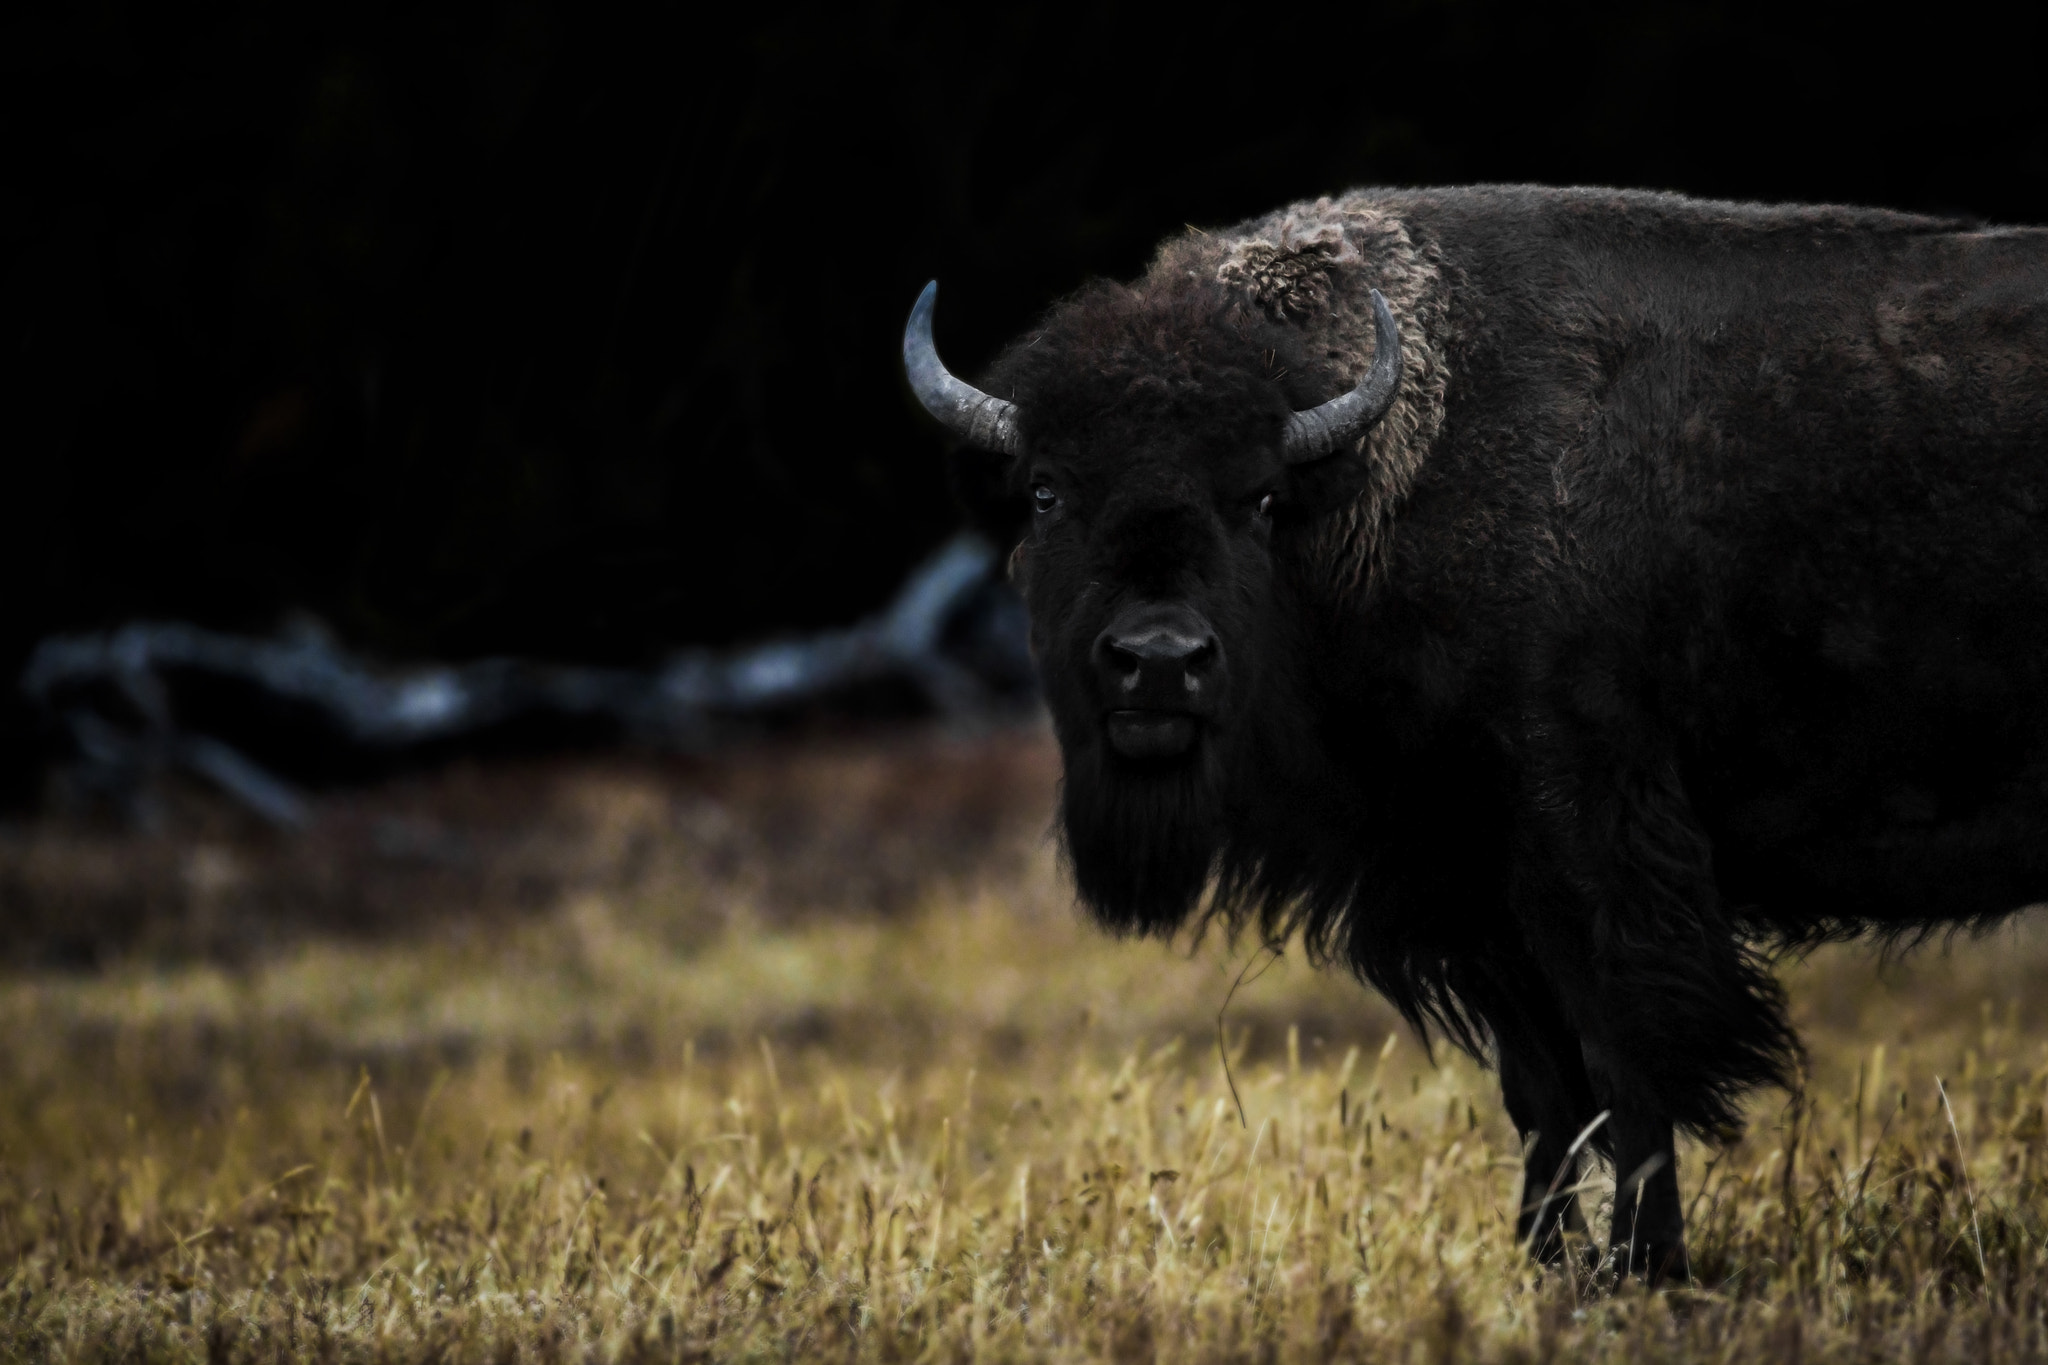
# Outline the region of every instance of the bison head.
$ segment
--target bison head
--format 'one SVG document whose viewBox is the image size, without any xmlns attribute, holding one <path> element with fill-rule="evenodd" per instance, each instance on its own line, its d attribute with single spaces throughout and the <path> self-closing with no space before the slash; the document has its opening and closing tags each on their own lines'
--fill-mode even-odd
<svg viewBox="0 0 2048 1365">
<path fill-rule="evenodd" d="M 930 327 L 936 284 L 927 286 L 911 314 L 904 341 L 905 368 L 919 398 L 991 472 L 998 506 L 1006 496 L 1025 522 L 1012 563 L 1030 611 L 1032 641 L 1064 759 L 1062 831 L 1080 894 L 1104 923 L 1125 931 L 1171 931 L 1196 905 L 1235 824 L 1234 797 L 1260 786 L 1259 767 L 1286 761 L 1286 724 L 1303 716 L 1278 543 L 1348 493 L 1362 436 L 1391 405 L 1401 378 L 1400 336 L 1381 295 L 1371 293 L 1377 335 L 1371 372 L 1341 396 L 1297 409 L 1303 387 L 1327 377 L 1321 358 L 1298 355 L 1299 331 L 1235 301 L 1223 287 L 1192 283 L 1166 292 L 1097 285 L 1068 301 L 998 363 L 991 385 L 1012 394 L 1000 399 L 951 376 L 937 358 Z"/>
</svg>

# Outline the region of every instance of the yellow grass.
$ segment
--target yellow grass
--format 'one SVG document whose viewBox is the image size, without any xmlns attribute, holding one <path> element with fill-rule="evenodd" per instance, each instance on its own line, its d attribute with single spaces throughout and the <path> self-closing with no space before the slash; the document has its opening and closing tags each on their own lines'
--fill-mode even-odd
<svg viewBox="0 0 2048 1365">
<path fill-rule="evenodd" d="M 1698 1284 L 1659 1294 L 1531 1268 L 1512 1241 L 1519 1149 L 1489 1076 L 1465 1060 L 1425 1049 L 1364 991 L 1290 960 L 1241 988 L 1228 1016 L 1243 1125 L 1218 1059 L 1214 1017 L 1244 954 L 1107 941 L 1078 921 L 1050 854 L 1041 848 L 980 879 L 952 878 L 894 915 L 772 915 L 730 884 L 669 872 L 564 893 L 552 907 L 393 940 L 310 937 L 248 962 L 140 959 L 93 974 L 15 973 L 0 980 L 0 1353 L 19 1359 L 435 1359 L 1810 1360 L 2038 1358 L 2048 1354 L 2048 1191 L 2042 1183 L 2048 1025 L 2029 988 L 2048 965 L 2048 939 L 2024 929 L 1881 969 L 1867 950 L 1831 950 L 1789 971 L 1813 1066 L 1803 1105 L 1762 1096 L 1741 1144 L 1683 1153 Z"/>
</svg>

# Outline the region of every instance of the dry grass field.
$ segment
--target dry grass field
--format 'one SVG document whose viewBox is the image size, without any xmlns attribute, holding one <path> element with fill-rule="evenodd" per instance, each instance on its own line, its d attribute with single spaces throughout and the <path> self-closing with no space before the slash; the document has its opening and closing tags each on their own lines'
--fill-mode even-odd
<svg viewBox="0 0 2048 1365">
<path fill-rule="evenodd" d="M 1488 1075 L 1461 1058 L 1427 1051 L 1376 999 L 1289 956 L 1238 989 L 1224 1022 L 1243 1122 L 1219 1057 L 1216 1017 L 1249 945 L 1111 943 L 1080 922 L 1043 838 L 1056 763 L 1041 735 L 839 746 L 717 766 L 590 765 L 462 771 L 329 802 L 311 833 L 282 844 L 189 796 L 147 837 L 58 822 L 0 831 L 7 967 L 0 979 L 0 1356 L 39 1360 L 1716 1360 L 1982 1360 L 2048 1358 L 2048 1016 L 2030 986 L 2048 976 L 2048 937 L 2026 926 L 1882 965 L 1865 949 L 1830 950 L 1787 969 L 1812 1052 L 1803 1097 L 1761 1096 L 1737 1145 L 1683 1152 L 1698 1282 L 1659 1293 L 1531 1268 L 1512 1241 L 1519 1150 Z"/>
</svg>

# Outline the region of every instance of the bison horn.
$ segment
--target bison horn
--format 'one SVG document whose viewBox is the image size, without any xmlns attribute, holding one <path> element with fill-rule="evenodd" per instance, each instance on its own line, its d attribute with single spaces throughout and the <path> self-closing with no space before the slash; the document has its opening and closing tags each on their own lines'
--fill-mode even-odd
<svg viewBox="0 0 2048 1365">
<path fill-rule="evenodd" d="M 1375 355 L 1370 372 L 1353 390 L 1313 408 L 1293 413 L 1287 422 L 1282 449 L 1283 459 L 1290 464 L 1316 460 L 1332 454 L 1373 426 L 1385 415 L 1397 393 L 1403 373 L 1399 330 L 1379 290 L 1370 291 L 1375 323 Z"/>
<path fill-rule="evenodd" d="M 909 315 L 903 338 L 904 365 L 910 385 L 925 409 L 958 437 L 974 447 L 1009 455 L 1017 454 L 1020 444 L 1016 405 L 983 392 L 953 376 L 939 360 L 933 338 L 932 321 L 937 285 L 935 279 L 926 285 Z"/>
</svg>

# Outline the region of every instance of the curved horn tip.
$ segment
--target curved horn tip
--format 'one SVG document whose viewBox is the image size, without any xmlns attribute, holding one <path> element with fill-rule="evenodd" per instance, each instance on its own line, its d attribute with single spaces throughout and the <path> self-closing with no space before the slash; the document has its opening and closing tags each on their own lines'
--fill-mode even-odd
<svg viewBox="0 0 2048 1365">
<path fill-rule="evenodd" d="M 969 444 L 1007 454 L 1015 454 L 1018 444 L 1015 406 L 1010 402 L 990 396 L 954 377 L 938 357 L 933 336 L 932 319 L 937 286 L 935 278 L 923 288 L 907 320 L 903 337 L 903 356 L 906 378 L 919 401 L 931 415 Z"/>
<path fill-rule="evenodd" d="M 1376 330 L 1385 335 L 1392 336 L 1398 346 L 1398 326 L 1384 297 L 1375 287 L 1370 292 L 1375 318 Z"/>
<path fill-rule="evenodd" d="M 938 282 L 934 279 L 926 284 L 918 296 L 907 318 L 905 330 L 906 345 L 916 336 L 930 337 L 931 333 L 931 320 L 934 309 Z"/>
</svg>

